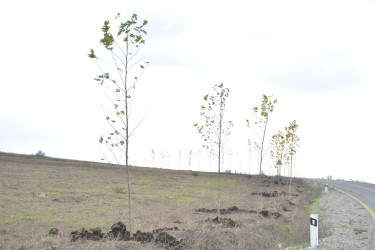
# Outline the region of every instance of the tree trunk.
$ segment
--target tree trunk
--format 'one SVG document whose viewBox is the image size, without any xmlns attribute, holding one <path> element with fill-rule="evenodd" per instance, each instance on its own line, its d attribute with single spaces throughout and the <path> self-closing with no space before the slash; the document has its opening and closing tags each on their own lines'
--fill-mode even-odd
<svg viewBox="0 0 375 250">
<path fill-rule="evenodd" d="M 219 141 L 219 150 L 218 167 L 218 206 L 217 210 L 218 216 L 218 220 L 219 222 L 221 218 L 220 213 L 220 202 L 221 196 L 220 191 L 221 193 L 221 188 L 220 184 L 221 186 L 220 173 L 221 157 L 221 144 Z"/>
<path fill-rule="evenodd" d="M 132 234 L 132 223 L 131 202 L 131 188 L 130 183 L 129 162 L 129 120 L 128 99 L 128 88 L 127 83 L 128 63 L 128 44 L 127 42 L 126 51 L 126 55 L 125 74 L 125 78 L 124 76 L 125 82 L 125 120 L 126 124 L 125 125 L 126 133 L 125 137 L 126 141 L 125 143 L 126 147 L 125 152 L 126 163 L 128 191 L 128 200 L 129 220 L 129 227 L 130 237 Z"/>
</svg>

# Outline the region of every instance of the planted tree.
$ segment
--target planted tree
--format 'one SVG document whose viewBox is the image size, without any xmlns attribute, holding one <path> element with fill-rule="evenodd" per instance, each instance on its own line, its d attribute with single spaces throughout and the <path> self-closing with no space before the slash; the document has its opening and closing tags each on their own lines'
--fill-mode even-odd
<svg viewBox="0 0 375 250">
<path fill-rule="evenodd" d="M 262 166 L 264 155 L 265 155 L 267 150 L 265 150 L 265 142 L 268 123 L 270 114 L 274 111 L 274 106 L 277 102 L 277 98 L 273 100 L 272 96 L 269 96 L 263 95 L 263 98 L 260 107 L 254 107 L 253 109 L 255 118 L 254 120 L 254 124 L 257 129 L 253 129 L 256 133 L 258 139 L 255 143 L 256 148 L 259 150 L 259 173 L 262 174 Z M 246 122 L 248 127 L 252 127 L 249 120 L 247 118 Z"/>
<path fill-rule="evenodd" d="M 287 150 L 287 154 L 288 154 L 290 159 L 289 180 L 289 185 L 291 185 L 292 178 L 293 158 L 295 156 L 296 152 L 296 150 L 299 146 L 299 144 L 298 144 L 300 140 L 296 133 L 296 129 L 297 130 L 299 126 L 296 122 L 296 120 L 294 120 L 294 121 L 290 123 L 288 127 L 285 128 L 286 132 L 285 138 L 286 138 Z M 289 192 L 291 188 L 290 186 L 289 190 Z"/>
<path fill-rule="evenodd" d="M 218 216 L 218 220 L 220 220 L 220 202 L 221 198 L 220 189 L 220 174 L 222 155 L 225 141 L 230 134 L 230 130 L 233 125 L 233 121 L 225 121 L 226 105 L 226 101 L 229 95 L 230 90 L 221 83 L 221 84 L 213 86 L 214 94 L 206 94 L 203 99 L 204 103 L 201 107 L 201 116 L 204 120 L 202 124 L 194 124 L 202 138 L 203 142 L 202 146 L 208 149 L 213 149 L 217 155 L 218 167 L 217 177 L 218 175 L 218 205 L 217 210 Z"/>
<path fill-rule="evenodd" d="M 153 167 L 155 167 L 155 152 L 153 148 L 151 151 L 152 166 Z"/>
<path fill-rule="evenodd" d="M 188 170 L 190 170 L 191 165 L 192 161 L 193 151 L 191 150 L 188 154 Z"/>
<path fill-rule="evenodd" d="M 248 138 L 248 143 L 249 157 L 249 176 L 251 172 L 250 173 L 251 167 L 250 169 L 251 165 L 251 155 L 253 147 L 253 142 L 249 139 Z"/>
<path fill-rule="evenodd" d="M 272 136 L 271 143 L 271 157 L 277 161 L 283 163 L 284 165 L 288 164 L 289 158 L 287 154 L 286 153 L 286 139 L 285 134 L 284 132 L 279 130 L 278 133 L 277 133 Z M 280 173 L 281 169 L 278 169 L 278 176 Z"/>
<path fill-rule="evenodd" d="M 108 121 L 109 129 L 108 134 L 101 136 L 99 142 L 105 145 L 112 157 L 110 161 L 114 161 L 118 164 L 125 164 L 127 173 L 128 193 L 129 227 L 130 234 L 132 234 L 131 190 L 130 184 L 129 163 L 129 151 L 130 139 L 139 123 L 135 124 L 131 123 L 130 116 L 131 106 L 136 85 L 143 73 L 148 63 L 142 63 L 142 58 L 139 58 L 138 53 L 141 46 L 145 44 L 144 36 L 147 32 L 143 29 L 147 23 L 147 19 L 139 22 L 136 14 L 133 14 L 129 20 L 125 21 L 121 21 L 121 17 L 119 13 L 116 18 L 118 22 L 118 30 L 113 34 L 109 21 L 105 21 L 102 28 L 103 36 L 100 42 L 109 53 L 110 62 L 105 61 L 107 67 L 111 62 L 113 66 L 110 70 L 102 68 L 97 55 L 92 48 L 88 56 L 96 61 L 101 74 L 94 79 L 98 84 L 102 85 L 109 100 L 112 110 L 105 110 L 107 123 Z"/>
<path fill-rule="evenodd" d="M 163 163 L 166 156 L 166 152 L 162 151 L 160 155 L 160 168 L 163 168 Z"/>
</svg>

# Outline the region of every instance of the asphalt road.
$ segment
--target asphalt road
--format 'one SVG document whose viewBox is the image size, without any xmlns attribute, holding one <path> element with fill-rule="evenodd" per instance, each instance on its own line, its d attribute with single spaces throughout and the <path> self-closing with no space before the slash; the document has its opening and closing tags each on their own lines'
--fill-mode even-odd
<svg viewBox="0 0 375 250">
<path fill-rule="evenodd" d="M 318 181 L 329 185 L 335 187 L 356 198 L 366 205 L 369 208 L 366 208 L 368 212 L 370 222 L 371 222 L 373 230 L 372 231 L 370 246 L 370 249 L 375 249 L 375 192 L 375 184 L 364 183 L 344 181 L 332 180 L 323 179 L 319 179 Z"/>
</svg>

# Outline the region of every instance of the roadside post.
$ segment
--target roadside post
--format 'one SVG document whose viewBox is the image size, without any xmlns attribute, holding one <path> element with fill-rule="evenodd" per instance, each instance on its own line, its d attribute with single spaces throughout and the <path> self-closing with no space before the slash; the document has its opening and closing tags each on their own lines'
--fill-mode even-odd
<svg viewBox="0 0 375 250">
<path fill-rule="evenodd" d="M 316 214 L 310 214 L 310 241 L 311 247 L 314 247 L 318 246 L 318 215 Z"/>
<path fill-rule="evenodd" d="M 328 184 L 325 184 L 325 193 L 329 192 L 328 191 Z"/>
</svg>

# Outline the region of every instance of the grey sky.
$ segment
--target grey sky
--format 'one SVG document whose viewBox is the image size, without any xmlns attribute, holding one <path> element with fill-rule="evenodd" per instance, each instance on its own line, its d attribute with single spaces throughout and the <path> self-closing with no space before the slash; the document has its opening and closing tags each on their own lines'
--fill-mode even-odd
<svg viewBox="0 0 375 250">
<path fill-rule="evenodd" d="M 321 176 L 332 174 L 336 177 L 370 180 L 375 183 L 374 171 L 370 169 L 374 122 L 372 117 L 374 85 L 375 35 L 372 28 L 375 21 L 375 3 L 371 1 L 345 0 L 305 1 L 193 1 L 186 2 L 168 1 L 106 1 L 105 5 L 100 1 L 74 1 L 54 2 L 40 1 L 3 2 L 0 7 L 0 25 L 2 32 L 0 47 L 1 80 L 0 87 L 0 151 L 32 154 L 41 149 L 51 156 L 88 160 L 100 160 L 101 154 L 97 140 L 106 128 L 100 106 L 105 100 L 101 89 L 92 79 L 99 74 L 96 64 L 87 57 L 90 48 L 99 49 L 100 29 L 105 20 L 113 20 L 119 11 L 125 19 L 133 13 L 138 13 L 139 19 L 148 19 L 146 45 L 141 52 L 150 63 L 137 89 L 136 117 L 140 119 L 145 115 L 145 120 L 133 139 L 133 164 L 150 166 L 150 153 L 152 148 L 159 154 L 168 151 L 175 166 L 179 148 L 185 156 L 189 150 L 199 151 L 200 139 L 192 125 L 200 120 L 199 113 L 202 98 L 214 85 L 222 82 L 231 89 L 227 115 L 236 123 L 227 147 L 235 152 L 244 169 L 247 164 L 247 139 L 253 136 L 252 131 L 245 127 L 245 119 L 251 118 L 251 108 L 259 104 L 263 94 L 272 94 L 280 100 L 270 124 L 272 133 L 296 119 L 300 126 L 301 147 L 297 157 L 299 176 Z M 239 172 L 239 164 L 232 166 Z M 256 155 L 251 164 L 256 165 Z"/>
</svg>

